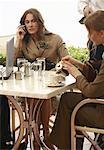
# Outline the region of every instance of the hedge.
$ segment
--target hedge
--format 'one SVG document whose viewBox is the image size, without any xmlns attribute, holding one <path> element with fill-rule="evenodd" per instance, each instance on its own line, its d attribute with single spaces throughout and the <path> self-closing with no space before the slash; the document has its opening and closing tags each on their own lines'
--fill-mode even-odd
<svg viewBox="0 0 104 150">
<path fill-rule="evenodd" d="M 87 48 L 82 48 L 71 46 L 69 46 L 68 49 L 69 55 L 70 55 L 74 58 L 81 61 L 82 62 L 83 62 L 88 59 L 89 52 Z"/>
</svg>

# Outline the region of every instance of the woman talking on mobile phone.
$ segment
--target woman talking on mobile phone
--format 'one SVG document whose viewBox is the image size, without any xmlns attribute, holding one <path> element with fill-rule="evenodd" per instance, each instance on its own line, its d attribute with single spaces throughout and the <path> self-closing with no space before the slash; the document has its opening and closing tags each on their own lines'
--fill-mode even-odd
<svg viewBox="0 0 104 150">
<path fill-rule="evenodd" d="M 48 65 L 50 61 L 50 66 L 46 66 L 46 70 L 47 68 L 48 70 L 52 68 L 51 64 L 55 64 L 61 60 L 61 58 L 69 54 L 65 46 L 65 44 L 60 36 L 51 32 L 50 32 L 45 28 L 44 21 L 40 13 L 37 9 L 32 8 L 27 10 L 26 10 L 21 18 L 20 22 L 20 26 L 19 26 L 16 34 L 15 45 L 14 44 L 15 49 L 15 53 L 14 58 L 15 56 L 15 63 L 17 58 L 22 57 L 26 58 L 28 61 L 33 62 L 37 59 L 35 58 L 45 58 L 46 60 L 46 64 L 48 61 Z M 48 128 L 50 114 L 51 112 L 51 100 L 45 100 L 42 106 L 41 111 L 41 121 L 43 125 L 44 135 L 44 137 L 47 137 L 49 134 L 49 126 Z"/>
</svg>

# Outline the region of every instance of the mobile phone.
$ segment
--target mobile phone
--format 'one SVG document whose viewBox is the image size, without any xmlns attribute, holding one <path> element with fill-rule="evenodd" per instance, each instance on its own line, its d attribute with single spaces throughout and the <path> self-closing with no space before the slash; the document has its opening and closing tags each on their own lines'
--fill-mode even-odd
<svg viewBox="0 0 104 150">
<path fill-rule="evenodd" d="M 20 25 L 25 32 L 27 32 L 26 26 L 24 25 Z M 22 32 L 22 31 L 20 31 L 19 33 L 21 36 Z"/>
</svg>

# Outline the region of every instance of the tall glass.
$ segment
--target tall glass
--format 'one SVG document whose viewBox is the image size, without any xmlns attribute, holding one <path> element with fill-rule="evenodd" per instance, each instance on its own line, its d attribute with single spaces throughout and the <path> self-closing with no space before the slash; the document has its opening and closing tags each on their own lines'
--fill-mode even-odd
<svg viewBox="0 0 104 150">
<path fill-rule="evenodd" d="M 41 71 L 40 76 L 42 77 L 40 77 L 43 83 L 44 81 L 44 79 L 46 66 L 45 58 L 37 58 L 37 60 L 36 58 L 37 62 L 41 64 Z"/>
<path fill-rule="evenodd" d="M 31 65 L 33 70 L 36 71 L 41 71 L 42 70 L 42 66 L 40 62 L 34 61 L 36 62 L 31 63 L 33 64 Z"/>
<path fill-rule="evenodd" d="M 19 71 L 21 67 L 27 62 L 29 61 L 24 58 L 17 58 L 17 66 Z"/>
<path fill-rule="evenodd" d="M 40 62 L 34 61 L 36 62 L 33 62 L 31 66 L 34 71 L 35 75 L 36 78 L 37 76 L 40 80 L 42 76 L 42 63 Z"/>
<path fill-rule="evenodd" d="M 46 67 L 45 60 L 45 58 L 38 58 L 36 59 L 38 63 L 41 63 L 42 67 L 42 71 L 45 71 Z"/>
</svg>

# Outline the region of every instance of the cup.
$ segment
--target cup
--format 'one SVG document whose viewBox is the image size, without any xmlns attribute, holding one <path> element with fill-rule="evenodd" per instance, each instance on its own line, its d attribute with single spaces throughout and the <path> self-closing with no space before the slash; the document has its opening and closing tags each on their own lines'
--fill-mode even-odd
<svg viewBox="0 0 104 150">
<path fill-rule="evenodd" d="M 50 75 L 50 79 L 49 83 L 58 84 L 63 83 L 65 81 L 65 77 L 61 75 Z"/>
</svg>

